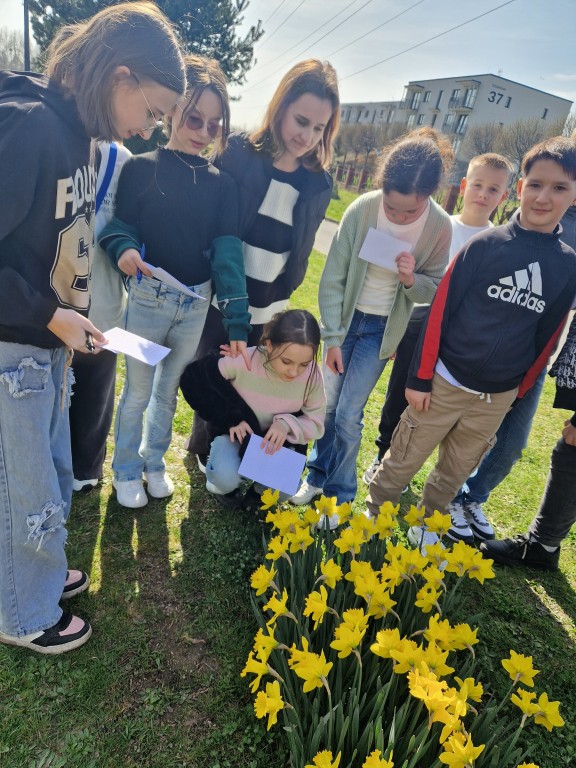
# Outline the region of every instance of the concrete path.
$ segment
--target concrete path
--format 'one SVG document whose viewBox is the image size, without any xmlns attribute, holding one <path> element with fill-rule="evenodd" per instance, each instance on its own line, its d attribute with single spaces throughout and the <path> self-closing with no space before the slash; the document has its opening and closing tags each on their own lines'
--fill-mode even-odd
<svg viewBox="0 0 576 768">
<path fill-rule="evenodd" d="M 338 228 L 338 224 L 324 218 L 317 232 L 314 245 L 314 248 L 325 255 L 327 254 L 333 238 Z"/>
</svg>

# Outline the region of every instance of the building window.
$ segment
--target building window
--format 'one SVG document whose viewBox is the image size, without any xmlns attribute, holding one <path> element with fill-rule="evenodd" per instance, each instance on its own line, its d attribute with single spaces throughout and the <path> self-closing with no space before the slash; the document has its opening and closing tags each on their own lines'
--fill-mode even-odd
<svg viewBox="0 0 576 768">
<path fill-rule="evenodd" d="M 541 120 L 542 119 L 546 119 L 548 111 L 548 108 L 545 108 L 543 112 Z"/>
<path fill-rule="evenodd" d="M 388 114 L 386 122 L 389 123 L 391 123 L 394 115 L 394 110 L 391 109 Z"/>
<path fill-rule="evenodd" d="M 455 101 L 459 99 L 460 95 L 460 90 L 459 88 L 457 89 L 453 89 L 451 97 L 451 101 Z"/>
<path fill-rule="evenodd" d="M 441 99 L 443 94 L 443 90 L 440 90 L 438 96 L 436 104 L 436 109 L 439 109 L 440 107 Z"/>
<path fill-rule="evenodd" d="M 449 131 L 452 127 L 454 118 L 454 113 L 450 113 L 446 115 L 443 125 L 443 130 L 445 130 Z"/>
<path fill-rule="evenodd" d="M 477 88 L 467 88 L 465 92 L 464 102 L 464 106 L 468 108 L 473 108 L 477 93 Z"/>
<path fill-rule="evenodd" d="M 431 91 L 426 91 L 424 94 L 423 101 L 424 103 L 428 103 L 430 101 L 431 95 Z"/>
<path fill-rule="evenodd" d="M 431 127 L 434 127 L 437 118 L 437 114 L 433 114 L 431 118 Z"/>
<path fill-rule="evenodd" d="M 462 143 L 462 139 L 458 137 L 455 137 L 452 143 L 452 148 L 455 155 L 457 154 L 459 150 Z"/>
<path fill-rule="evenodd" d="M 425 116 L 424 114 L 419 114 L 417 120 L 417 125 L 423 125 Z"/>
<path fill-rule="evenodd" d="M 369 115 L 369 110 L 366 110 L 364 114 L 365 117 L 368 117 Z"/>
<path fill-rule="evenodd" d="M 455 133 L 459 135 L 463 135 L 466 130 L 468 119 L 468 115 L 460 115 L 456 124 Z"/>
<path fill-rule="evenodd" d="M 380 117 L 383 117 L 384 113 L 384 109 L 381 109 L 380 112 Z"/>
<path fill-rule="evenodd" d="M 419 106 L 422 93 L 418 91 L 413 93 L 412 96 L 410 104 L 410 109 L 417 110 Z"/>
<path fill-rule="evenodd" d="M 512 100 L 512 97 L 507 97 L 505 105 L 505 108 L 509 108 Z"/>
<path fill-rule="evenodd" d="M 414 126 L 415 121 L 416 117 L 414 114 L 410 114 L 407 121 L 407 128 L 412 129 Z"/>
</svg>

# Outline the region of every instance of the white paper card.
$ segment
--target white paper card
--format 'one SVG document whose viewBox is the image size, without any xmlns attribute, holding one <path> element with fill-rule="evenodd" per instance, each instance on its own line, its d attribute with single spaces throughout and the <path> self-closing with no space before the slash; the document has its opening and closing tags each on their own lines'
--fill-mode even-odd
<svg viewBox="0 0 576 768">
<path fill-rule="evenodd" d="M 169 354 L 170 348 L 163 346 L 120 328 L 116 327 L 104 333 L 104 335 L 109 342 L 101 347 L 116 353 L 123 353 L 150 365 L 154 366 Z"/>
<path fill-rule="evenodd" d="M 239 468 L 239 474 L 274 490 L 278 490 L 291 496 L 297 491 L 306 459 L 304 455 L 283 447 L 274 454 L 266 454 L 264 448 L 260 448 L 263 437 L 252 434 L 247 448 Z"/>
<path fill-rule="evenodd" d="M 177 279 L 164 269 L 159 267 L 155 267 L 148 263 L 144 262 L 154 277 L 160 281 L 180 291 L 189 296 L 203 300 L 207 300 L 206 297 L 199 295 Z"/>
<path fill-rule="evenodd" d="M 410 252 L 412 248 L 411 243 L 401 240 L 374 228 L 369 228 L 366 236 L 358 255 L 359 258 L 396 273 L 398 272 L 395 260 L 399 253 L 405 251 Z"/>
</svg>

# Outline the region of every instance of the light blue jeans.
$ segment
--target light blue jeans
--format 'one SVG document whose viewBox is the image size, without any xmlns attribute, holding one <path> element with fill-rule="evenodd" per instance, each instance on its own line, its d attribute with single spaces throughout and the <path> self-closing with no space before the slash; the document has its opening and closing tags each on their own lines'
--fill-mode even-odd
<svg viewBox="0 0 576 768">
<path fill-rule="evenodd" d="M 6 634 L 19 636 L 47 629 L 58 622 L 62 614 L 59 604 L 66 577 L 67 563 L 64 547 L 67 536 L 65 524 L 70 508 L 73 481 L 68 412 L 72 371 L 66 364 L 67 348 L 44 349 L 29 345 L 0 342 L 0 630 Z"/>
<path fill-rule="evenodd" d="M 379 354 L 387 318 L 368 314 L 356 310 L 341 348 L 344 370 L 342 375 L 333 374 L 329 369 L 323 369 L 327 403 L 324 436 L 314 444 L 307 463 L 308 471 L 307 479 L 310 484 L 323 489 L 324 495 L 337 498 L 338 504 L 353 500 L 357 491 L 357 479 L 356 462 L 361 442 L 364 408 L 371 393 L 384 369 L 387 360 L 380 360 Z"/>
<path fill-rule="evenodd" d="M 476 473 L 469 478 L 455 499 L 459 504 L 472 501 L 482 504 L 487 501 L 491 492 L 507 477 L 515 464 L 520 458 L 527 444 L 533 421 L 539 402 L 546 376 L 545 368 L 538 377 L 532 387 L 506 415 L 496 434 L 497 442 L 481 463 Z"/>
<path fill-rule="evenodd" d="M 133 276 L 129 281 L 125 329 L 149 340 L 168 347 L 172 350 L 155 368 L 126 355 L 126 373 L 124 386 L 115 421 L 115 450 L 112 464 L 116 480 L 123 481 L 140 479 L 143 472 L 159 472 L 165 469 L 164 456 L 170 444 L 172 433 L 172 422 L 176 406 L 180 378 L 184 369 L 194 358 L 204 325 L 211 297 L 211 281 L 190 288 L 206 300 L 191 297 L 154 279 L 142 276 L 140 283 Z M 143 431 L 143 414 L 146 424 Z"/>
</svg>

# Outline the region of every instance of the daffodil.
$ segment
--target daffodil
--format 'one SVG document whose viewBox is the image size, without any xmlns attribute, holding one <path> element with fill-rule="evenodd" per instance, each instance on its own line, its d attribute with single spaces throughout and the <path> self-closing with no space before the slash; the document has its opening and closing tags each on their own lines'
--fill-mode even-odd
<svg viewBox="0 0 576 768">
<path fill-rule="evenodd" d="M 430 584 L 426 584 L 417 592 L 416 596 L 415 605 L 420 608 L 423 613 L 429 613 L 434 607 L 438 608 L 438 601 L 440 597 L 440 594 L 434 586 Z"/>
<path fill-rule="evenodd" d="M 340 532 L 340 537 L 334 541 L 334 544 L 342 554 L 349 552 L 353 552 L 355 555 L 359 553 L 364 540 L 361 532 L 354 531 L 352 528 L 346 528 Z"/>
<path fill-rule="evenodd" d="M 440 614 L 435 614 L 430 617 L 427 629 L 422 632 L 429 643 L 434 643 L 440 647 L 449 650 L 452 646 L 453 630 L 448 620 L 440 618 Z"/>
<path fill-rule="evenodd" d="M 425 663 L 430 670 L 439 677 L 442 677 L 447 675 L 454 671 L 454 669 L 445 663 L 448 656 L 448 650 L 443 650 L 434 644 L 432 643 L 425 649 L 423 655 Z"/>
<path fill-rule="evenodd" d="M 445 575 L 444 570 L 438 567 L 438 565 L 430 565 L 421 574 L 426 583 L 433 585 L 436 589 L 440 589 L 444 582 Z"/>
<path fill-rule="evenodd" d="M 377 588 L 373 593 L 368 604 L 368 614 L 377 619 L 383 618 L 385 616 L 389 613 L 394 613 L 392 608 L 396 605 L 396 601 L 392 599 L 390 592 L 384 585 L 379 584 Z"/>
<path fill-rule="evenodd" d="M 540 768 L 537 764 L 531 763 L 522 763 L 517 766 L 517 768 Z"/>
<path fill-rule="evenodd" d="M 420 527 L 425 526 L 426 522 L 426 511 L 424 506 L 419 508 L 413 505 L 412 504 L 408 512 L 404 517 L 404 521 L 405 521 L 409 527 L 416 526 Z"/>
<path fill-rule="evenodd" d="M 435 533 L 441 538 L 449 531 L 452 526 L 451 518 L 450 514 L 443 514 L 436 509 L 431 516 L 425 518 L 424 523 L 428 531 Z"/>
<path fill-rule="evenodd" d="M 381 755 L 381 751 L 377 749 L 372 752 L 366 759 L 362 765 L 362 768 L 395 768 L 392 760 L 392 754 L 390 760 L 384 759 Z"/>
<path fill-rule="evenodd" d="M 426 661 L 425 650 L 415 642 L 407 638 L 403 638 L 396 646 L 390 650 L 390 656 L 394 662 L 393 671 L 397 674 L 404 674 L 410 671 L 418 670 L 419 666 L 422 661 Z"/>
<path fill-rule="evenodd" d="M 385 501 L 379 508 L 379 515 L 385 515 L 397 520 L 398 515 L 400 507 L 400 504 L 393 505 L 390 501 Z"/>
<path fill-rule="evenodd" d="M 294 532 L 288 531 L 285 536 L 289 543 L 290 552 L 293 553 L 300 551 L 304 551 L 315 541 L 311 535 L 309 526 L 304 527 L 300 526 Z"/>
<path fill-rule="evenodd" d="M 374 520 L 374 529 L 380 540 L 388 539 L 392 537 L 395 529 L 397 525 L 397 521 L 395 517 L 387 513 L 381 512 Z"/>
<path fill-rule="evenodd" d="M 264 558 L 274 561 L 279 559 L 280 557 L 285 556 L 288 550 L 289 544 L 288 540 L 284 537 L 280 535 L 277 535 L 270 540 L 268 544 L 268 551 Z"/>
<path fill-rule="evenodd" d="M 313 507 L 308 506 L 305 511 L 302 520 L 307 525 L 312 529 L 318 526 L 321 515 L 317 510 L 312 508 Z"/>
<path fill-rule="evenodd" d="M 305 765 L 305 768 L 338 768 L 341 757 L 340 751 L 334 760 L 331 750 L 326 750 L 317 754 L 313 759 L 313 763 Z"/>
<path fill-rule="evenodd" d="M 248 674 L 256 674 L 256 678 L 250 683 L 250 688 L 253 694 L 258 690 L 263 675 L 268 673 L 268 666 L 266 662 L 255 659 L 252 650 L 249 654 L 248 659 L 244 668 L 240 674 L 241 677 L 244 677 Z"/>
<path fill-rule="evenodd" d="M 282 536 L 289 532 L 294 533 L 302 525 L 298 514 L 295 510 L 279 510 L 275 512 L 267 512 L 266 521 L 272 524 Z"/>
<path fill-rule="evenodd" d="M 261 510 L 265 510 L 269 509 L 277 504 L 279 496 L 279 490 L 274 490 L 267 488 L 262 492 L 261 498 L 262 504 L 260 508 Z"/>
<path fill-rule="evenodd" d="M 352 517 L 349 522 L 351 528 L 362 536 L 362 541 L 367 542 L 375 534 L 376 530 L 375 519 L 372 517 L 368 517 L 363 514 L 359 514 Z"/>
<path fill-rule="evenodd" d="M 468 570 L 468 577 L 471 579 L 476 579 L 481 584 L 483 584 L 485 580 L 495 578 L 495 574 L 493 568 L 493 560 L 483 557 L 482 552 L 476 552 L 472 558 L 472 562 Z"/>
<path fill-rule="evenodd" d="M 327 683 L 327 676 L 333 666 L 333 662 L 327 662 L 323 651 L 319 654 L 307 652 L 298 652 L 296 656 L 293 652 L 288 663 L 298 677 L 304 680 L 303 691 L 307 693 Z"/>
<path fill-rule="evenodd" d="M 277 641 L 272 630 L 269 630 L 269 634 L 265 634 L 261 627 L 257 633 L 254 640 L 254 651 L 259 660 L 266 663 L 272 651 L 280 645 L 279 641 Z"/>
<path fill-rule="evenodd" d="M 280 686 L 278 681 L 274 681 L 270 683 L 267 683 L 265 691 L 258 692 L 254 705 L 256 717 L 263 718 L 268 715 L 267 731 L 272 725 L 276 724 L 278 712 L 283 709 L 285 705 L 282 699 L 280 691 Z"/>
<path fill-rule="evenodd" d="M 517 706 L 522 711 L 525 716 L 533 716 L 538 710 L 538 705 L 535 701 L 536 697 L 536 693 L 527 691 L 519 687 L 514 695 L 511 696 L 511 702 Z"/>
<path fill-rule="evenodd" d="M 450 646 L 453 650 L 463 650 L 467 648 L 473 651 L 472 646 L 476 645 L 479 641 L 477 637 L 478 628 L 473 629 L 466 623 L 456 625 L 452 629 L 452 638 Z"/>
<path fill-rule="evenodd" d="M 376 655 L 382 658 L 391 658 L 391 651 L 397 648 L 401 642 L 400 631 L 396 628 L 379 630 L 376 636 L 376 642 L 370 646 L 370 650 Z"/>
<path fill-rule="evenodd" d="M 474 746 L 471 738 L 467 738 L 464 734 L 456 733 L 449 737 L 444 746 L 445 752 L 441 753 L 439 757 L 440 761 L 453 768 L 468 768 L 473 765 L 477 757 L 481 754 L 485 747 L 485 745 Z"/>
<path fill-rule="evenodd" d="M 362 630 L 359 628 L 342 622 L 334 631 L 334 640 L 330 643 L 330 647 L 338 651 L 338 658 L 345 658 L 349 656 L 355 648 L 359 646 L 364 636 L 366 629 Z"/>
<path fill-rule="evenodd" d="M 457 676 L 454 678 L 460 687 L 458 694 L 459 698 L 465 701 L 470 700 L 477 702 L 481 701 L 483 693 L 483 687 L 481 683 L 476 683 L 475 678 L 468 677 L 463 680 Z"/>
<path fill-rule="evenodd" d="M 277 588 L 273 580 L 277 572 L 272 565 L 269 571 L 264 565 L 260 565 L 253 573 L 251 576 L 251 586 L 256 591 L 256 595 L 259 596 L 265 593 L 270 586 Z"/>
<path fill-rule="evenodd" d="M 314 621 L 314 630 L 316 630 L 323 620 L 324 616 L 329 610 L 327 603 L 328 593 L 324 585 L 320 585 L 320 590 L 311 592 L 306 598 L 305 603 L 305 607 L 303 611 L 304 616 L 311 616 Z"/>
<path fill-rule="evenodd" d="M 564 726 L 565 722 L 559 713 L 560 702 L 549 701 L 546 693 L 542 693 L 537 701 L 538 710 L 534 715 L 534 721 L 536 724 L 543 725 L 547 730 L 551 732 L 553 727 L 560 727 Z"/>
<path fill-rule="evenodd" d="M 477 550 L 461 541 L 459 541 L 449 550 L 445 550 L 444 555 L 444 560 L 446 561 L 445 570 L 449 572 L 453 572 L 460 576 L 464 576 L 469 569 L 474 563 L 474 557 L 477 553 Z"/>
<path fill-rule="evenodd" d="M 502 660 L 502 665 L 507 672 L 514 683 L 520 682 L 530 687 L 534 686 L 534 677 L 540 672 L 532 667 L 532 657 L 528 657 L 511 650 L 509 659 Z"/>
<path fill-rule="evenodd" d="M 290 614 L 293 618 L 293 614 L 290 613 L 287 607 L 288 595 L 286 587 L 279 599 L 276 595 L 272 595 L 272 596 L 267 604 L 262 607 L 264 611 L 270 610 L 273 614 L 272 618 L 266 623 L 269 625 L 273 625 L 280 616 Z"/>
<path fill-rule="evenodd" d="M 352 504 L 349 502 L 344 502 L 338 506 L 335 513 L 339 516 L 340 524 L 342 524 L 349 521 L 352 516 Z"/>
<path fill-rule="evenodd" d="M 364 632 L 368 626 L 368 617 L 361 608 L 357 609 L 348 609 L 342 613 L 342 621 L 351 627 L 357 628 Z"/>
<path fill-rule="evenodd" d="M 322 495 L 319 500 L 315 501 L 314 505 L 316 509 L 319 514 L 323 514 L 327 517 L 331 517 L 332 515 L 336 514 L 338 505 L 337 504 L 337 497 L 327 497 Z"/>
<path fill-rule="evenodd" d="M 335 588 L 336 583 L 343 578 L 343 572 L 341 567 L 331 558 L 330 559 L 320 564 L 320 568 L 324 582 L 331 589 Z"/>
</svg>

